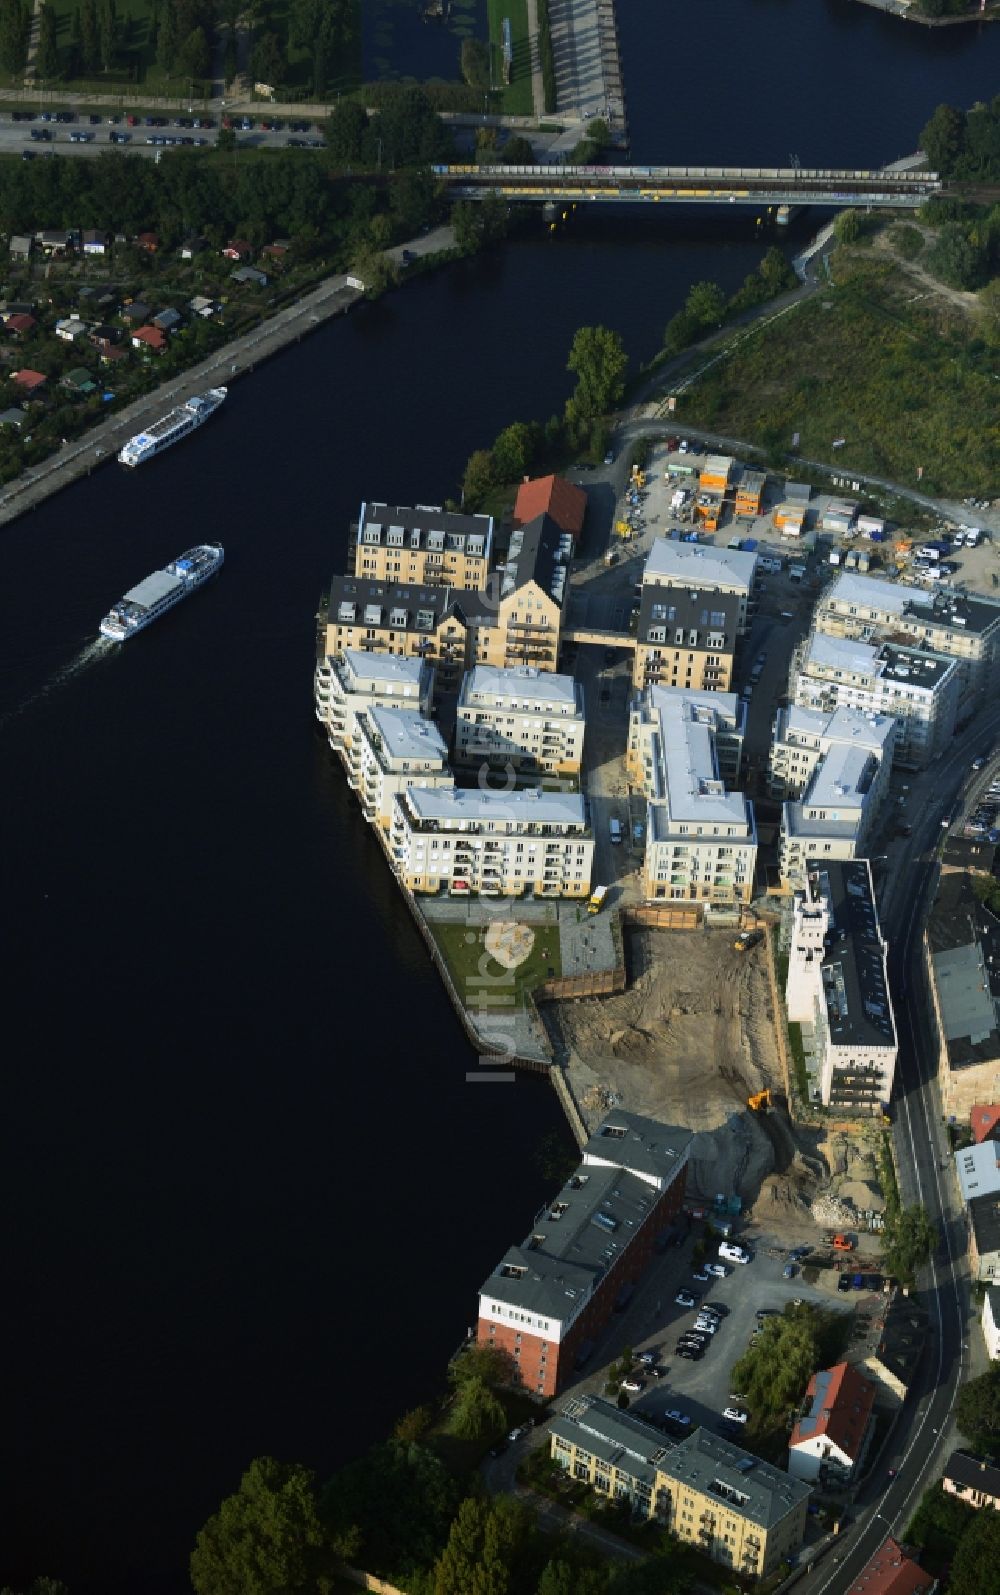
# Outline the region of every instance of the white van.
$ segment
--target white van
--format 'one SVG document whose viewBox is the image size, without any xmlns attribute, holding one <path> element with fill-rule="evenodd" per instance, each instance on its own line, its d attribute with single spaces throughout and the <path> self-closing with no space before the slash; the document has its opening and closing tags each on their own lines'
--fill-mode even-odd
<svg viewBox="0 0 1000 1595">
<path fill-rule="evenodd" d="M 719 1257 L 728 1261 L 745 1265 L 750 1263 L 751 1259 L 750 1253 L 738 1245 L 727 1242 L 720 1242 L 718 1250 Z"/>
</svg>

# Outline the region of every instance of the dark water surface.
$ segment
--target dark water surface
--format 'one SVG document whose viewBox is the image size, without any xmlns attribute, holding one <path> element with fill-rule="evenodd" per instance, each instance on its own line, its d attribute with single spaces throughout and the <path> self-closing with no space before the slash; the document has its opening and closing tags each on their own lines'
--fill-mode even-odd
<svg viewBox="0 0 1000 1595">
<path fill-rule="evenodd" d="M 633 356 L 649 355 L 692 281 L 711 276 L 732 289 L 760 258 L 751 218 L 670 215 L 640 222 L 605 215 L 554 241 L 532 233 L 498 258 L 432 277 L 321 332 L 241 384 L 206 431 L 134 474 L 109 467 L 1 532 L 0 707 L 4 1009 L 5 1517 L 0 1583 L 45 1571 L 67 1579 L 74 1595 L 171 1595 L 186 1589 L 185 1560 L 195 1532 L 253 1455 L 268 1452 L 327 1471 L 385 1432 L 397 1412 L 420 1401 L 475 1312 L 476 1288 L 502 1249 L 526 1227 L 547 1189 L 536 1154 L 546 1133 L 564 1134 L 555 1100 L 541 1084 L 467 1085 L 470 1054 L 406 913 L 311 719 L 312 614 L 362 496 L 435 502 L 453 490 L 466 456 L 515 416 L 547 416 L 568 394 L 565 354 L 576 326 L 599 320 L 620 329 Z M 621 18 L 636 153 L 645 159 L 724 158 L 752 134 L 754 158 L 781 159 L 790 133 L 802 161 L 878 159 L 907 150 L 936 101 L 988 93 L 1000 35 L 912 32 L 838 1 L 654 8 L 623 2 Z M 98 618 L 122 591 L 191 542 L 211 535 L 227 546 L 220 580 L 120 651 L 93 647 Z M 695 126 L 649 71 L 654 42 L 667 84 L 687 81 L 675 51 L 692 49 L 704 29 L 739 32 L 715 58 L 724 74 L 759 57 L 782 91 L 767 94 L 745 125 L 725 91 Z M 839 83 L 843 145 L 830 122 Z M 883 103 L 877 115 L 866 98 L 883 76 Z"/>
</svg>

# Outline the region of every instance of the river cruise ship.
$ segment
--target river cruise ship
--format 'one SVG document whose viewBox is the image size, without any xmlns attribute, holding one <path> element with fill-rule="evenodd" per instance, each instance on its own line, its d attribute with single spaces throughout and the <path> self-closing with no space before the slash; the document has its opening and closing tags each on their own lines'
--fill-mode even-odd
<svg viewBox="0 0 1000 1595">
<path fill-rule="evenodd" d="M 227 398 L 227 387 L 209 389 L 205 394 L 195 396 L 154 423 L 147 429 L 132 437 L 119 452 L 118 459 L 124 466 L 133 467 L 145 462 L 182 439 L 212 416 Z"/>
<path fill-rule="evenodd" d="M 143 629 L 205 582 L 221 568 L 224 558 L 224 549 L 219 544 L 202 544 L 193 548 L 169 563 L 164 569 L 155 571 L 126 593 L 112 608 L 100 623 L 100 633 L 110 640 L 121 642 Z"/>
</svg>

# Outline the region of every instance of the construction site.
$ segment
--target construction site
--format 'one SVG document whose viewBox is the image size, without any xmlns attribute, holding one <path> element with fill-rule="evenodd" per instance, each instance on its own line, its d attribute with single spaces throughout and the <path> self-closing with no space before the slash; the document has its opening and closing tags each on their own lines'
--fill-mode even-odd
<svg viewBox="0 0 1000 1595">
<path fill-rule="evenodd" d="M 786 1082 L 778 1044 L 766 942 L 761 934 L 734 936 L 733 930 L 682 930 L 631 928 L 625 932 L 627 989 L 614 995 L 540 1004 L 540 1012 L 551 1043 L 588 1130 L 593 1130 L 610 1108 L 619 1106 L 695 1130 L 687 1190 L 692 1200 L 752 1213 L 773 1232 L 808 1236 L 813 1225 L 877 1232 L 882 1204 L 877 1177 L 877 1129 L 871 1124 L 792 1123 L 787 1108 Z"/>
</svg>

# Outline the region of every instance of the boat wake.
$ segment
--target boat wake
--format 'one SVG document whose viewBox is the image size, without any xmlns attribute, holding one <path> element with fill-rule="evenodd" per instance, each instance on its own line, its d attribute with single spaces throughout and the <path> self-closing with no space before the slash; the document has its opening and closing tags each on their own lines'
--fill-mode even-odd
<svg viewBox="0 0 1000 1595">
<path fill-rule="evenodd" d="M 118 650 L 118 644 L 109 639 L 98 637 L 90 642 L 73 658 L 55 672 L 47 681 L 24 698 L 20 704 L 0 716 L 0 730 L 43 702 L 100 661 Z"/>
</svg>

